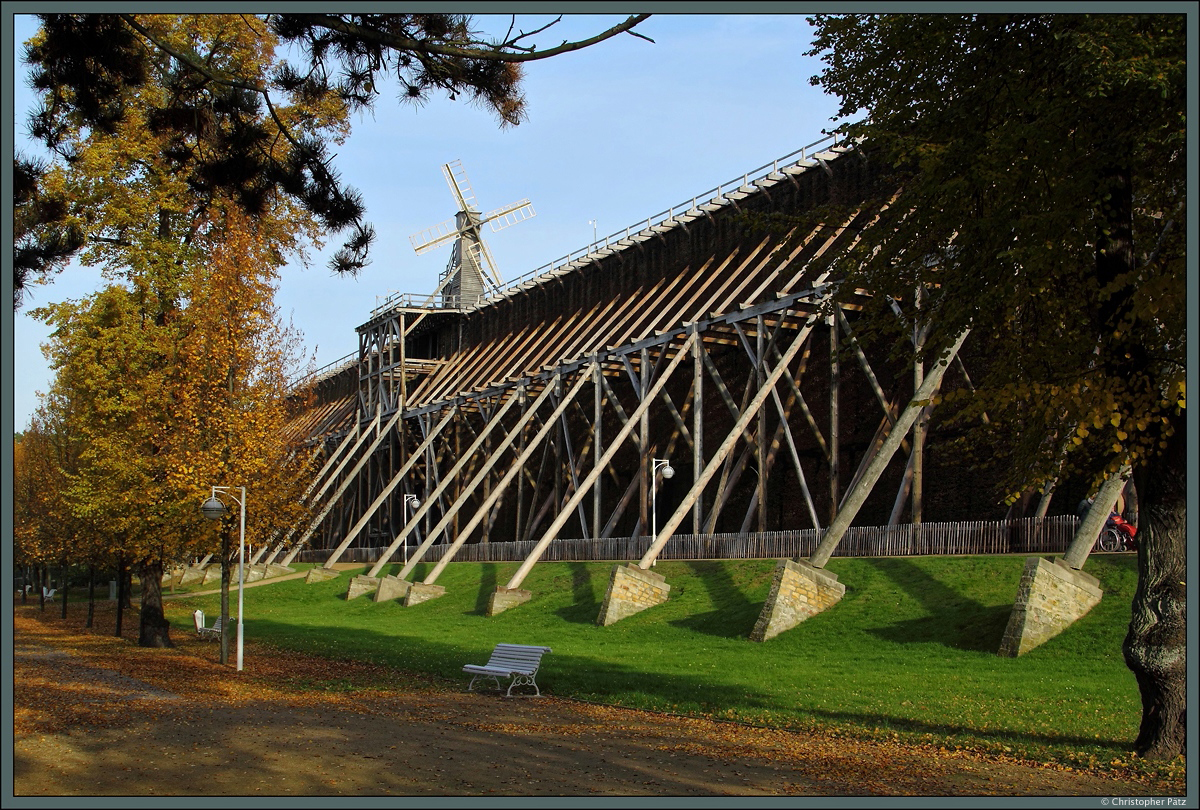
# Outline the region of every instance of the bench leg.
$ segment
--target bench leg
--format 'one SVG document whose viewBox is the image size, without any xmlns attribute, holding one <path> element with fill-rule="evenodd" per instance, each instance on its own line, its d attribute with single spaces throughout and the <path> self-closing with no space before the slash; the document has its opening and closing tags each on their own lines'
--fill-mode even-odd
<svg viewBox="0 0 1200 810">
<path fill-rule="evenodd" d="M 538 687 L 534 676 L 530 676 L 514 674 L 511 682 L 506 693 L 506 697 L 511 697 L 513 688 L 522 685 L 530 685 L 534 687 L 536 693 L 534 696 L 540 697 L 540 690 Z"/>
<path fill-rule="evenodd" d="M 489 678 L 493 680 L 495 684 L 495 687 L 498 691 L 501 687 L 498 677 L 486 675 L 474 675 L 468 687 L 468 691 L 473 691 L 475 682 L 481 678 Z"/>
</svg>

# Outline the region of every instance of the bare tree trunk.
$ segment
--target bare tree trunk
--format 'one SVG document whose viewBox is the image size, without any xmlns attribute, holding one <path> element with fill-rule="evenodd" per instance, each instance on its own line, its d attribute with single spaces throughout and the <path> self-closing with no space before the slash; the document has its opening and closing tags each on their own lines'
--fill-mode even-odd
<svg viewBox="0 0 1200 810">
<path fill-rule="evenodd" d="M 163 610 L 161 585 L 163 569 L 161 557 L 143 561 L 139 567 L 139 574 L 142 584 L 139 637 L 139 647 L 174 647 L 169 635 L 170 623 L 166 618 Z"/>
<path fill-rule="evenodd" d="M 119 554 L 117 558 L 116 575 L 118 586 L 116 612 L 115 630 L 114 635 L 120 638 L 122 634 L 123 614 L 127 595 L 125 594 L 126 582 L 124 574 L 124 557 Z"/>
<path fill-rule="evenodd" d="M 1137 755 L 1150 759 L 1169 759 L 1186 753 L 1186 557 L 1187 479 L 1185 420 L 1182 416 L 1172 420 L 1176 431 L 1165 454 L 1141 466 L 1137 477 L 1138 507 L 1140 523 L 1138 534 L 1138 586 L 1133 600 L 1131 621 L 1123 646 L 1124 659 L 1136 678 L 1142 698 L 1142 719 L 1134 748 Z"/>
<path fill-rule="evenodd" d="M 67 603 L 69 579 L 69 573 L 66 558 L 62 560 L 60 572 L 61 584 L 60 617 L 65 620 L 67 617 Z"/>
<path fill-rule="evenodd" d="M 88 607 L 85 628 L 92 629 L 94 622 L 95 600 L 95 563 L 89 563 L 88 570 Z"/>
</svg>

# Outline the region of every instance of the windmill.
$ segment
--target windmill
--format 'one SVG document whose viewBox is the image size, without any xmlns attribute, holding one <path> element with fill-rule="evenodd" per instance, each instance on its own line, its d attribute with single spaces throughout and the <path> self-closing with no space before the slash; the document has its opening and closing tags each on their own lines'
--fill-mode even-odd
<svg viewBox="0 0 1200 810">
<path fill-rule="evenodd" d="M 443 300 L 453 306 L 469 306 L 484 294 L 500 290 L 502 281 L 494 259 L 481 234 L 482 225 L 488 222 L 493 233 L 535 216 L 530 200 L 525 199 L 481 215 L 461 161 L 456 160 L 443 165 L 443 172 L 459 207 L 456 217 L 411 236 L 410 240 L 418 256 L 453 240 L 452 254 L 434 295 L 442 294 Z"/>
</svg>

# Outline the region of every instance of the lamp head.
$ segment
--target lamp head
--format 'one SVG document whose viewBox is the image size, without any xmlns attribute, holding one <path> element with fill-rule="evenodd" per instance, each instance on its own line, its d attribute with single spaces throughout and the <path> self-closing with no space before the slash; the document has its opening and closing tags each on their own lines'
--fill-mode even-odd
<svg viewBox="0 0 1200 810">
<path fill-rule="evenodd" d="M 669 479 L 673 477 L 675 473 L 674 468 L 668 464 L 662 468 L 662 475 L 664 479 Z"/>
<path fill-rule="evenodd" d="M 228 512 L 226 506 L 218 499 L 214 496 L 209 497 L 201 506 L 201 511 L 204 517 L 211 520 L 218 520 L 224 517 Z"/>
</svg>

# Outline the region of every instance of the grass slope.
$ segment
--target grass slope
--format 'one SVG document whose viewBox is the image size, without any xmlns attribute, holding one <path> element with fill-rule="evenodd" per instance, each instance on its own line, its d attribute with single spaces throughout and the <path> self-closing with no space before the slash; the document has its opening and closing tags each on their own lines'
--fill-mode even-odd
<svg viewBox="0 0 1200 810">
<path fill-rule="evenodd" d="M 763 644 L 747 640 L 767 594 L 775 561 L 664 561 L 655 568 L 671 586 L 669 601 L 605 628 L 595 624 L 613 563 L 547 563 L 537 565 L 522 586 L 534 593 L 531 602 L 490 618 L 485 615 L 488 594 L 514 573 L 519 563 L 452 563 L 439 578 L 446 596 L 414 607 L 344 597 L 353 570 L 318 585 L 296 580 L 245 590 L 246 637 L 288 648 L 338 658 L 367 660 L 406 671 L 466 682 L 460 670 L 465 663 L 483 663 L 497 641 L 552 646 L 538 681 L 551 694 L 641 708 L 708 715 L 779 727 L 820 727 L 845 733 L 925 738 L 940 745 L 990 749 L 1068 764 L 1100 766 L 1127 759 L 1140 717 L 1139 691 L 1120 654 L 1136 582 L 1136 562 L 1132 555 L 1096 555 L 1085 569 L 1099 579 L 1106 596 L 1095 609 L 1058 637 L 1015 660 L 996 656 L 1025 562 L 1024 556 L 833 559 L 828 566 L 848 588 L 840 604 Z M 215 615 L 218 597 L 200 596 L 182 601 Z M 432 566 L 421 564 L 414 573 L 419 582 Z M 182 614 L 179 630 L 190 629 L 190 616 Z"/>
</svg>

